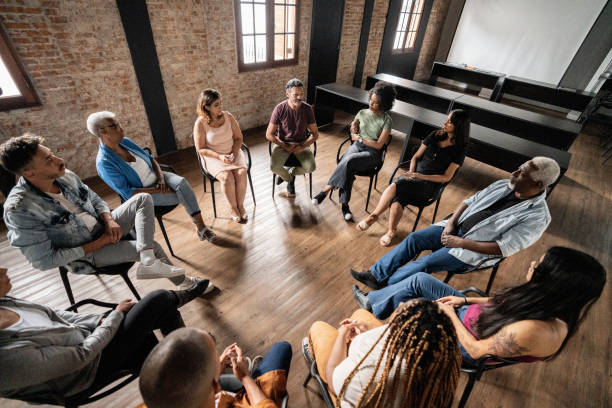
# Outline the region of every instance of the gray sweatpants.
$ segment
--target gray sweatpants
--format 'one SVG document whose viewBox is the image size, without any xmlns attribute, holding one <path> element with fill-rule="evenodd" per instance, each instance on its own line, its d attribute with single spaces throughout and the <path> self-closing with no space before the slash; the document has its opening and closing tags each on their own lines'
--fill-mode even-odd
<svg viewBox="0 0 612 408">
<path fill-rule="evenodd" d="M 150 194 L 140 193 L 133 196 L 117 208 L 111 212 L 112 217 L 121 227 L 125 235 L 134 228 L 136 233 L 136 240 L 122 240 L 117 243 L 108 245 L 92 253 L 94 264 L 99 267 L 107 266 L 127 262 L 136 262 L 140 261 L 140 256 L 139 252 L 145 249 L 153 249 L 155 254 L 156 258 L 163 260 L 164 263 L 171 264 L 161 246 L 154 240 L 155 224 L 155 220 L 153 200 Z M 184 275 L 168 279 L 175 284 L 179 284 L 183 281 Z"/>
</svg>

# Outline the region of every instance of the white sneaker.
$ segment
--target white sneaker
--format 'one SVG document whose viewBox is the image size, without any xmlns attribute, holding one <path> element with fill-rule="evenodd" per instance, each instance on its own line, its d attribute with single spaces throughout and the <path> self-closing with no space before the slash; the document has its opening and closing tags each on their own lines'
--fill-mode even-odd
<svg viewBox="0 0 612 408">
<path fill-rule="evenodd" d="M 163 263 L 160 259 L 156 259 L 153 264 L 149 265 L 144 265 L 140 263 L 137 269 L 137 273 L 136 275 L 137 279 L 148 279 L 167 278 L 171 278 L 180 276 L 184 275 L 185 271 L 184 268 L 171 265 Z"/>
<path fill-rule="evenodd" d="M 187 290 L 192 288 L 197 284 L 199 280 L 197 278 L 189 276 L 185 276 L 185 279 L 177 286 L 181 290 Z M 213 283 L 209 280 L 209 284 L 208 285 L 202 294 L 203 295 L 205 295 L 213 291 L 215 287 Z"/>
</svg>

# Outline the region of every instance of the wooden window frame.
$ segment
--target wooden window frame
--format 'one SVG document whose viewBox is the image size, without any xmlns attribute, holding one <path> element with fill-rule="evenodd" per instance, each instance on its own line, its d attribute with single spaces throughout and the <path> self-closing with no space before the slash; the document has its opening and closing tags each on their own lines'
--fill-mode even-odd
<svg viewBox="0 0 612 408">
<path fill-rule="evenodd" d="M 0 111 L 4 111 L 42 105 L 40 99 L 26 70 L 9 38 L 4 26 L 0 22 L 0 56 L 17 87 L 21 95 L 9 97 L 4 97 L 0 96 Z"/>
<path fill-rule="evenodd" d="M 408 14 L 408 20 L 406 24 L 407 31 L 406 31 L 400 48 L 392 49 L 392 54 L 403 54 L 407 53 L 414 52 L 415 46 L 410 47 L 406 48 L 406 44 L 408 40 L 409 34 L 411 32 L 410 26 L 415 15 L 415 8 L 417 1 L 421 5 L 419 14 L 420 16 L 417 27 L 415 27 L 414 33 L 415 39 L 413 44 L 417 44 L 417 38 L 422 20 L 422 18 L 425 0 L 417 0 L 412 0 L 410 11 L 405 14 Z M 402 16 L 403 12 L 400 10 L 394 33 L 397 34 L 398 32 L 399 24 L 399 20 Z"/>
<path fill-rule="evenodd" d="M 276 0 L 267 0 L 263 3 L 266 7 L 266 62 L 244 63 L 243 58 L 243 54 L 241 6 L 241 0 L 234 0 L 234 8 L 238 72 L 247 72 L 265 69 L 294 65 L 298 65 L 299 45 L 299 22 L 300 12 L 299 10 L 300 0 L 295 0 L 295 22 L 294 45 L 294 58 L 290 59 L 274 60 L 274 29 L 274 7 L 276 4 Z"/>
</svg>

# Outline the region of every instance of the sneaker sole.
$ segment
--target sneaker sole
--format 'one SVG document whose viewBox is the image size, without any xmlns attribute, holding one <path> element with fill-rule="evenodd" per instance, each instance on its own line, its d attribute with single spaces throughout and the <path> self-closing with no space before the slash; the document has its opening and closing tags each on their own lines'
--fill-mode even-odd
<svg viewBox="0 0 612 408">
<path fill-rule="evenodd" d="M 184 271 L 182 272 L 177 272 L 169 274 L 165 274 L 161 276 L 160 275 L 148 274 L 144 275 L 140 274 L 137 271 L 136 277 L 137 279 L 142 280 L 153 279 L 168 278 L 172 278 L 182 276 L 184 276 Z"/>
</svg>

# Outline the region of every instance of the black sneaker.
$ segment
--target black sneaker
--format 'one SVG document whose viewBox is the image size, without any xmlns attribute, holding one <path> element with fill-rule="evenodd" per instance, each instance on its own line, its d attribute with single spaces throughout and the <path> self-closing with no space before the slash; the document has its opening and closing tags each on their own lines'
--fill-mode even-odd
<svg viewBox="0 0 612 408">
<path fill-rule="evenodd" d="M 291 196 L 295 196 L 295 188 L 294 181 L 287 183 L 287 193 Z"/>
<path fill-rule="evenodd" d="M 276 185 L 279 185 L 283 183 L 285 181 L 281 178 L 283 177 L 277 176 L 276 177 Z"/>
<path fill-rule="evenodd" d="M 346 221 L 352 221 L 353 219 L 352 213 L 350 211 L 348 204 L 342 204 L 342 212 L 343 216 Z"/>
<path fill-rule="evenodd" d="M 177 305 L 177 309 L 188 303 L 197 297 L 205 293 L 208 293 L 214 289 L 214 285 L 207 279 L 200 280 L 190 279 L 190 281 L 195 281 L 195 284 L 191 288 L 174 292 L 176 295 L 178 300 Z"/>
<path fill-rule="evenodd" d="M 314 205 L 318 205 L 322 203 L 322 201 L 326 198 L 327 194 L 326 192 L 322 191 L 316 195 L 312 200 L 312 204 Z"/>
<path fill-rule="evenodd" d="M 350 271 L 351 276 L 355 279 L 369 287 L 376 290 L 381 289 L 386 286 L 380 284 L 369 270 L 360 272 L 356 271 L 351 268 Z"/>
<path fill-rule="evenodd" d="M 358 304 L 360 308 L 367 310 L 367 311 L 372 312 L 372 307 L 367 295 L 364 291 L 360 290 L 358 286 L 357 285 L 353 285 L 352 290 L 353 295 Z"/>
</svg>

